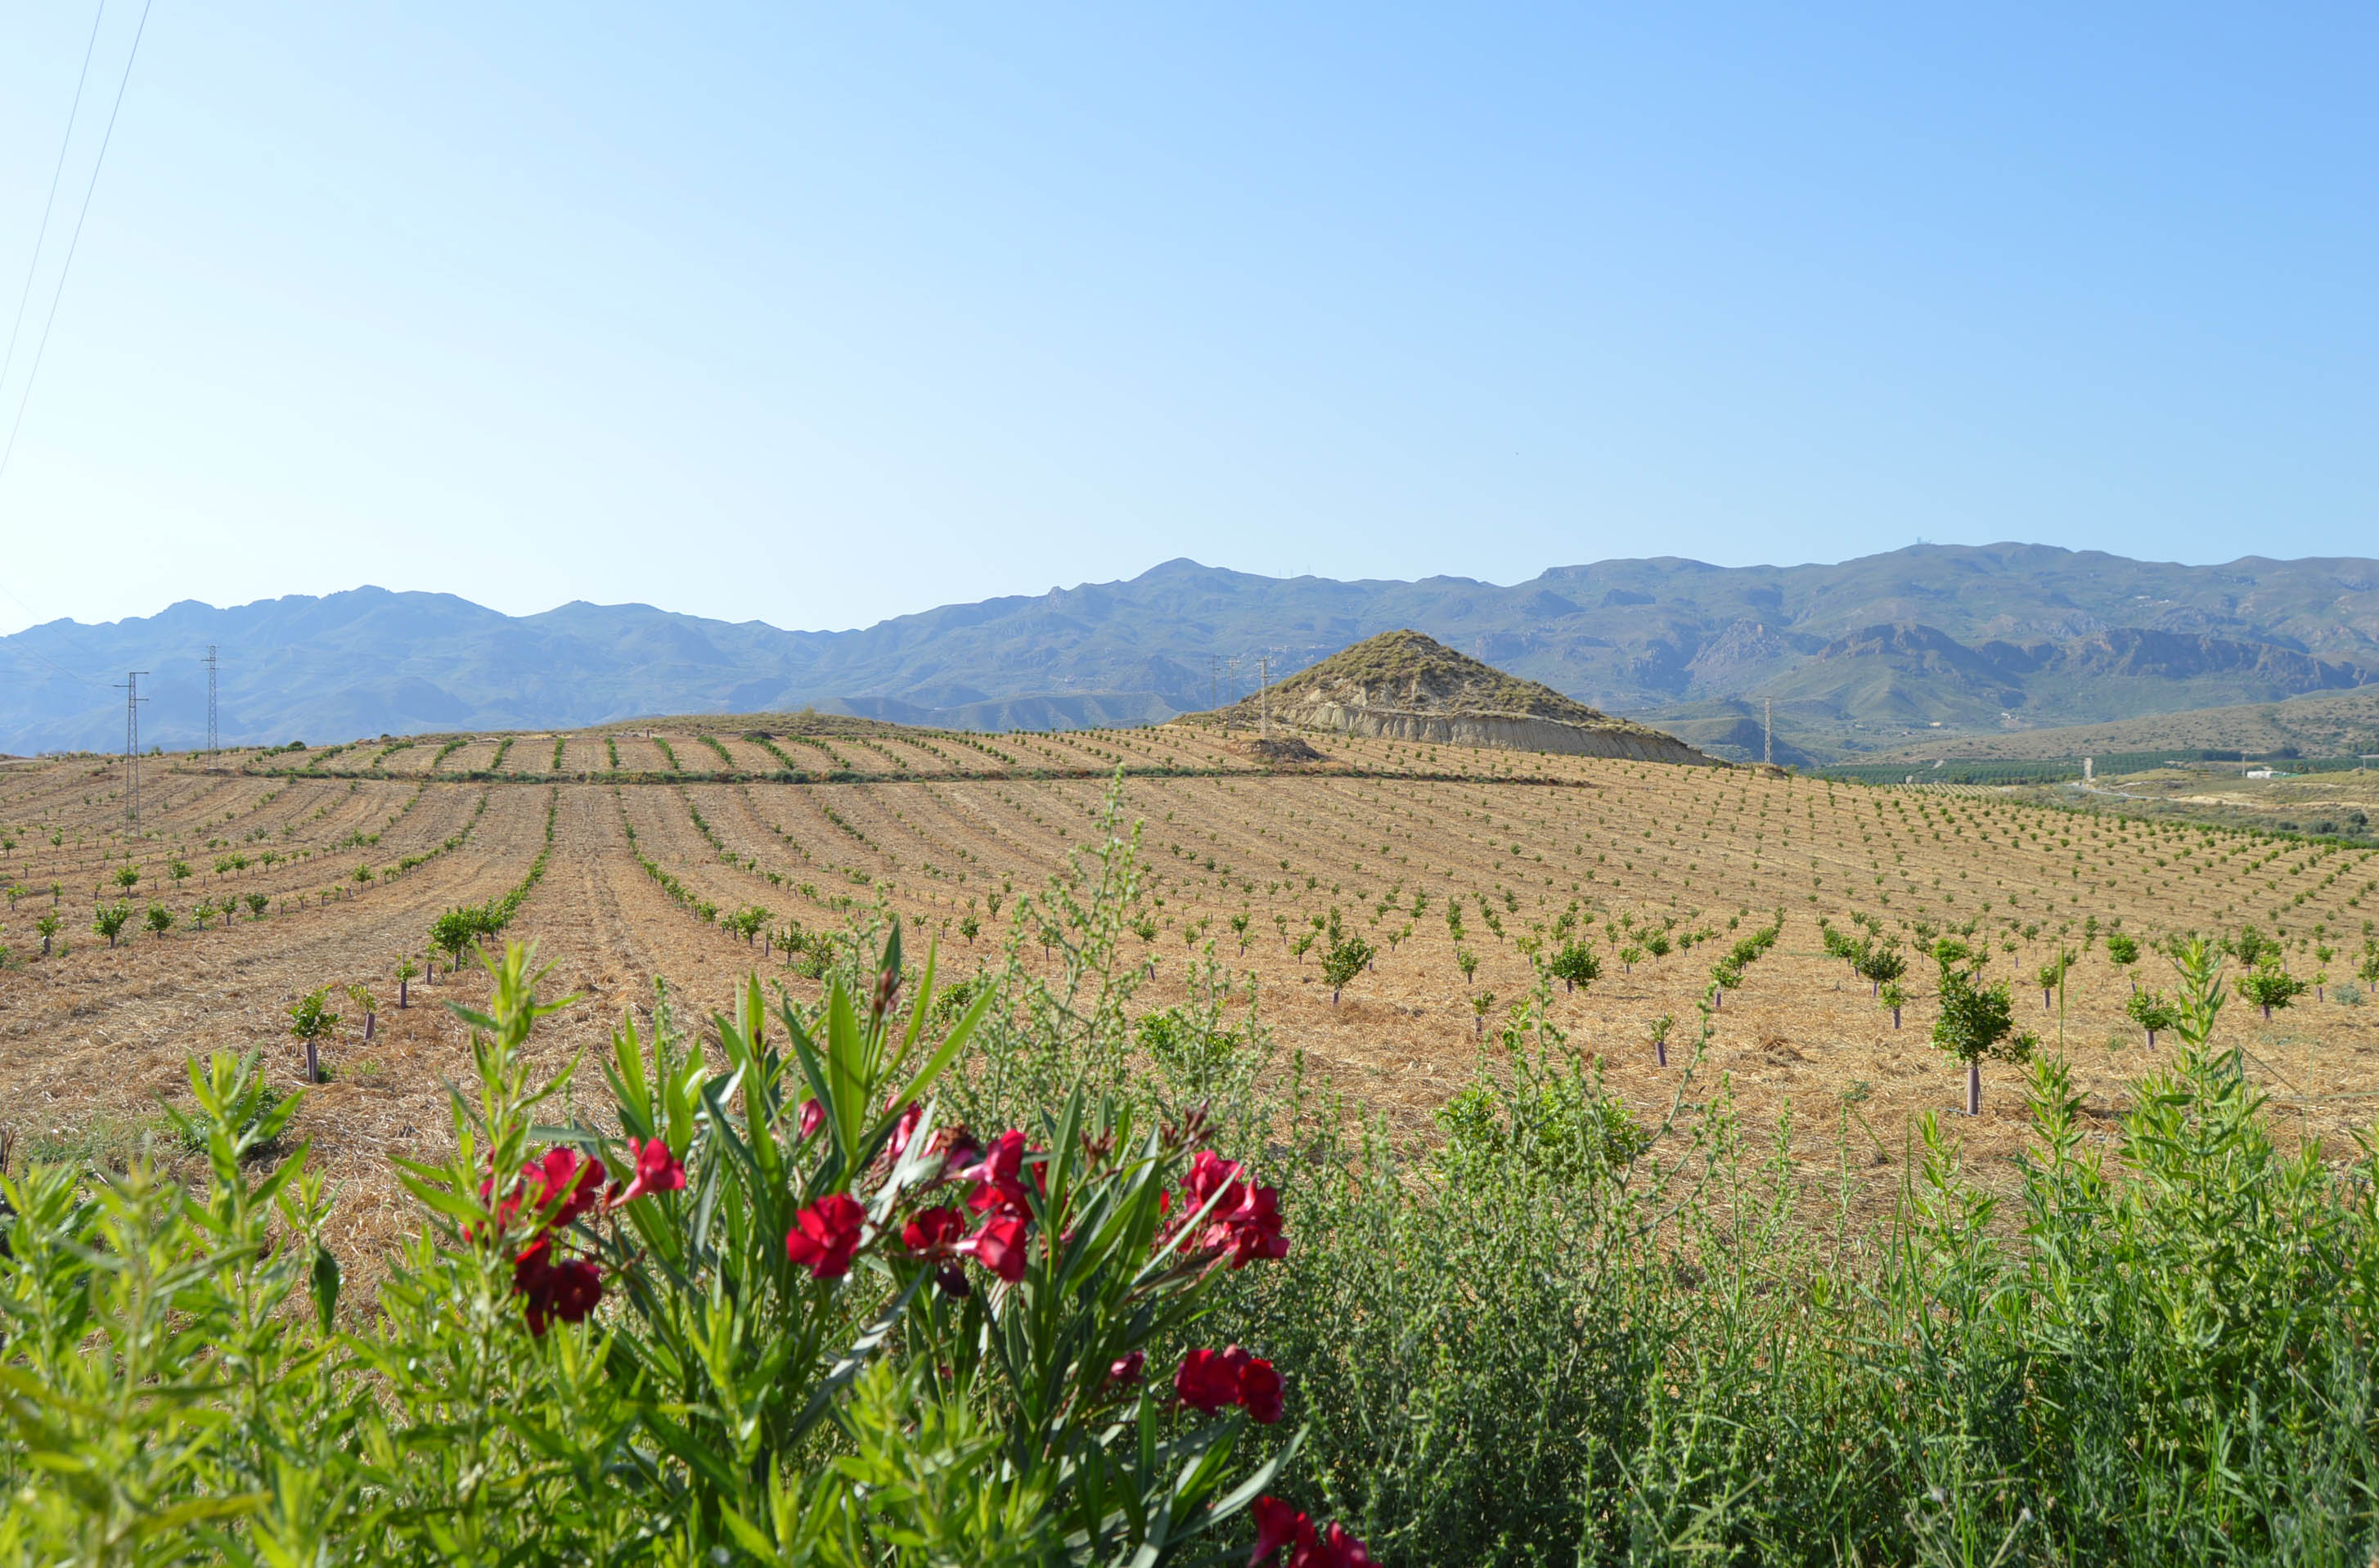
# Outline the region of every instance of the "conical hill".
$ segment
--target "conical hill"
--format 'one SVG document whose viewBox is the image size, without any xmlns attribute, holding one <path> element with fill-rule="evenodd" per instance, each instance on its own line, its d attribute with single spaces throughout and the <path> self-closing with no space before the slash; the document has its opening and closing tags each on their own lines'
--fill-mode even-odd
<svg viewBox="0 0 2379 1568">
<path fill-rule="evenodd" d="M 1397 630 L 1358 643 L 1278 682 L 1262 697 L 1253 696 L 1214 712 L 1185 716 L 1177 721 L 1253 730 L 1262 724 L 1266 705 L 1274 727 L 1383 737 L 1423 743 L 1469 745 L 1709 766 L 1719 762 L 1663 732 L 1605 714 L 1538 682 L 1522 679 L 1452 649 L 1416 630 Z"/>
</svg>

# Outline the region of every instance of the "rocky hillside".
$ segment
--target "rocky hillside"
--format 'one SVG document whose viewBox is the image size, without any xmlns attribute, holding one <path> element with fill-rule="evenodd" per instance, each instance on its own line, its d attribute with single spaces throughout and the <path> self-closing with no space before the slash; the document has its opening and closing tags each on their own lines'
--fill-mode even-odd
<svg viewBox="0 0 2379 1568">
<path fill-rule="evenodd" d="M 1273 727 L 1373 736 L 1425 743 L 1476 745 L 1709 766 L 1716 760 L 1654 729 L 1608 716 L 1538 682 L 1518 679 L 1408 628 L 1368 638 L 1236 705 L 1175 720 L 1254 732 L 1268 720 Z"/>
<path fill-rule="evenodd" d="M 1976 737 L 2367 688 L 2379 669 L 2379 561 L 2348 558 L 2192 566 L 2009 543 L 1984 547 L 1922 546 L 1835 564 L 1724 568 L 1668 557 L 1558 567 L 1525 583 L 1270 578 L 1175 560 L 1131 579 L 932 609 L 861 629 L 822 632 L 712 621 L 645 607 L 577 604 L 513 618 L 450 596 L 367 589 L 223 609 L 186 602 L 156 616 L 91 627 L 63 621 L 0 638 L 0 752 L 121 744 L 123 671 L 145 669 L 143 734 L 179 746 L 203 734 L 205 647 L 221 646 L 224 737 L 257 742 L 451 730 L 586 725 L 658 713 L 819 709 L 958 728 L 1059 728 L 1147 723 L 1233 702 L 1253 690 L 1258 655 L 1286 674 L 1403 627 L 1595 708 L 1651 723 L 1739 759 L 1758 754 L 1743 739 L 1774 701 L 1780 760 L 1885 751 L 1944 732 Z"/>
</svg>

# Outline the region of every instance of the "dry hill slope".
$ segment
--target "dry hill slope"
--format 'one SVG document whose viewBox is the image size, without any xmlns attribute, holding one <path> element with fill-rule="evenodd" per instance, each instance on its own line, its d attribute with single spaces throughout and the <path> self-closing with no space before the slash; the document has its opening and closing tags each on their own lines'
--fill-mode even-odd
<svg viewBox="0 0 2379 1568">
<path fill-rule="evenodd" d="M 2054 727 L 1995 735 L 1968 735 L 1934 740 L 1878 755 L 1875 760 L 1920 759 L 2055 759 L 2159 749 L 2239 751 L 2260 755 L 2289 749 L 2313 756 L 2379 752 L 2379 688 L 2268 702 L 2200 708 L 2153 717 L 2095 724 Z"/>
<path fill-rule="evenodd" d="M 1608 716 L 1536 681 L 1522 680 L 1447 647 L 1421 633 L 1407 629 L 1379 634 L 1312 665 L 1262 694 L 1211 713 L 1187 716 L 1176 723 L 1252 728 L 1269 719 L 1292 728 L 1434 744 L 1478 746 L 1702 766 L 1721 766 L 1717 760 L 1657 730 Z"/>
</svg>

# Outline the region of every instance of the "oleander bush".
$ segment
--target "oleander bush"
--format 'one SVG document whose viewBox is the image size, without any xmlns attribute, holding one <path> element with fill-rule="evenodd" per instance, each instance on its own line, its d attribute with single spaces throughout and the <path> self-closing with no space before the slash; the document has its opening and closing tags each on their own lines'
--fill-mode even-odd
<svg viewBox="0 0 2379 1568">
<path fill-rule="evenodd" d="M 1969 1172 L 1948 1124 L 1923 1122 L 1889 1224 L 1854 1223 L 1846 1125 L 1839 1184 L 1808 1186 L 1784 1154 L 1793 1128 L 1745 1128 L 1697 1065 L 1715 1028 L 1712 995 L 1665 1115 L 1631 1116 L 1551 1019 L 1551 973 L 1508 1010 L 1428 1140 L 1400 1141 L 1274 1056 L 1254 995 L 1208 957 L 1161 1009 L 1143 1005 L 1137 846 L 1111 805 L 1103 841 L 1067 877 L 1015 900 L 1008 942 L 956 987 L 903 960 L 896 928 L 806 938 L 827 995 L 810 1008 L 748 984 L 733 1014 L 694 1028 L 660 997 L 645 1027 L 623 1021 L 597 1074 L 532 1081 L 524 1048 L 554 1007 L 523 948 L 496 957 L 446 1159 L 401 1168 L 419 1222 L 372 1301 L 354 1300 L 326 1227 L 332 1199 L 293 1131 L 303 1095 L 268 1092 L 252 1060 L 196 1063 L 176 1142 L 204 1151 L 201 1172 L 143 1157 L 115 1172 L 36 1164 L 11 1179 L 0 1291 L 0 1557 L 12 1562 L 894 1563 L 2365 1563 L 2379 1544 L 2372 1343 L 2379 1323 L 2379 1208 L 2371 1152 L 2296 1147 L 2216 1029 L 2228 988 L 2216 956 L 2183 948 L 2164 1051 L 2119 1121 L 2101 1126 L 2053 1055 L 2027 1065 L 2031 1151 L 2015 1170 Z M 1721 959 L 1726 989 L 1753 984 L 1781 920 Z"/>
<path fill-rule="evenodd" d="M 663 1010 L 649 1031 L 623 1024 L 604 1067 L 606 1113 L 546 1124 L 570 1078 L 531 1083 L 522 1053 L 549 1002 L 524 948 L 489 959 L 493 1001 L 472 1023 L 475 1089 L 454 1096 L 453 1158 L 399 1166 L 423 1221 L 367 1314 L 340 1313 L 342 1265 L 321 1238 L 330 1201 L 300 1143 L 263 1175 L 249 1156 L 284 1136 L 302 1096 L 272 1100 L 253 1064 L 221 1055 L 190 1072 L 197 1114 L 177 1119 L 208 1169 L 186 1192 L 148 1155 L 106 1176 L 47 1165 L 6 1185 L 8 1256 L 0 1265 L 7 1558 L 48 1561 L 1024 1562 L 1243 1561 L 1253 1531 L 1294 1563 L 1361 1563 L 1361 1545 L 1270 1491 L 1294 1439 L 1266 1458 L 1235 1454 L 1249 1429 L 1281 1419 L 1282 1381 L 1268 1357 L 1200 1338 L 1223 1277 L 1286 1251 L 1276 1191 L 1203 1143 L 1200 1118 L 1163 1124 L 1081 1087 L 1012 1128 L 975 1130 L 942 1116 L 937 1091 L 992 999 L 929 1035 L 931 964 L 907 1007 L 897 931 L 858 995 L 839 976 L 813 1017 L 751 986 L 706 1051 Z"/>
</svg>

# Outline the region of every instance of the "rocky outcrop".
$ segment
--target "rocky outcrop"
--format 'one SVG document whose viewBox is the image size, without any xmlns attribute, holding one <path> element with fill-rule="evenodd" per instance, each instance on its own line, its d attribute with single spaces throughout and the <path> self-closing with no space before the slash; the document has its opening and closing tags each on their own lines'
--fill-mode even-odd
<svg viewBox="0 0 2379 1568">
<path fill-rule="evenodd" d="M 1274 721 L 1356 735 L 1422 743 L 1498 748 L 1698 766 L 1725 766 L 1717 760 L 1662 732 L 1637 726 L 1614 723 L 1583 724 L 1527 715 L 1478 712 L 1438 714 L 1371 706 L 1322 702 L 1274 715 Z"/>
<path fill-rule="evenodd" d="M 1408 629 L 1381 634 L 1337 653 L 1277 684 L 1267 694 L 1211 713 L 1184 716 L 1174 722 L 1253 729 L 1269 719 L 1272 726 L 1463 747 L 1485 747 L 1701 766 L 1729 766 L 1660 730 L 1602 713 L 1538 682 L 1522 680 Z"/>
</svg>

